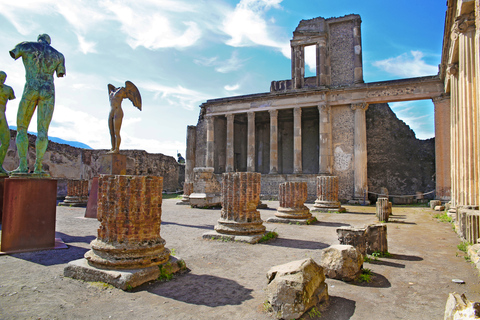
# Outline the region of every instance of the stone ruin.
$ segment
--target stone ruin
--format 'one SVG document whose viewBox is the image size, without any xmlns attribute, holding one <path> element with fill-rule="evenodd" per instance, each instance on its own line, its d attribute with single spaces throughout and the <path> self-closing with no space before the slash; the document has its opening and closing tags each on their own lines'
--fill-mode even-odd
<svg viewBox="0 0 480 320">
<path fill-rule="evenodd" d="M 308 208 L 304 204 L 307 199 L 307 182 L 286 182 L 279 185 L 279 207 L 278 207 L 274 217 L 267 219 L 267 222 L 296 223 L 294 224 L 310 224 L 314 219 Z"/>
<path fill-rule="evenodd" d="M 375 252 L 384 253 L 388 253 L 387 228 L 387 224 L 373 224 L 363 228 L 345 227 L 341 227 L 337 229 L 337 233 L 340 244 L 353 246 L 364 256 L 367 254 L 371 254 Z"/>
<path fill-rule="evenodd" d="M 63 206 L 84 207 L 87 205 L 89 194 L 89 180 L 72 179 L 67 181 L 67 195 L 64 201 L 59 203 L 58 205 Z"/>
<path fill-rule="evenodd" d="M 338 177 L 334 176 L 317 176 L 317 198 L 313 207 L 312 212 L 345 212 L 346 210 L 341 207 L 341 203 L 338 200 L 338 193 L 339 189 L 338 184 Z"/>
</svg>

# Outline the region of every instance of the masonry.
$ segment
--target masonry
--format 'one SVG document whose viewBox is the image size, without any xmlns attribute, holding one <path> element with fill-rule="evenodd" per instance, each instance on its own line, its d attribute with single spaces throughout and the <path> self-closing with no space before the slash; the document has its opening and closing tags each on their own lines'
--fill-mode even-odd
<svg viewBox="0 0 480 320">
<path fill-rule="evenodd" d="M 269 92 L 209 100 L 201 105 L 199 120 L 195 127 L 190 126 L 187 142 L 187 152 L 193 156 L 187 160 L 187 181 L 191 176 L 188 172 L 196 168 L 206 167 L 213 168 L 215 174 L 236 171 L 258 172 L 262 174 L 262 195 L 277 195 L 279 183 L 290 181 L 307 181 L 309 199 L 315 198 L 315 177 L 319 175 L 334 175 L 339 177 L 339 198 L 343 200 L 363 199 L 368 192 L 367 157 L 367 136 L 366 113 L 371 104 L 410 100 L 435 99 L 443 95 L 443 86 L 438 76 L 433 76 L 372 83 L 364 83 L 363 78 L 361 35 L 361 19 L 357 14 L 338 18 L 302 20 L 294 32 L 291 42 L 292 54 L 292 79 L 273 81 Z M 305 77 L 305 60 L 304 51 L 306 46 L 316 46 L 316 77 Z"/>
</svg>

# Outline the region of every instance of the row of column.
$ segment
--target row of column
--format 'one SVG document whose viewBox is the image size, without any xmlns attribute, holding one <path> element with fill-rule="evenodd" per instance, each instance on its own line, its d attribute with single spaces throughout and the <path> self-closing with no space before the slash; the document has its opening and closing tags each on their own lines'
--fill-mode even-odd
<svg viewBox="0 0 480 320">
<path fill-rule="evenodd" d="M 368 108 L 368 103 L 359 103 L 350 105 L 354 112 L 354 174 L 355 198 L 362 198 L 366 195 L 367 181 L 367 152 L 366 129 L 366 117 L 365 113 Z M 332 119 L 331 106 L 324 104 L 318 105 L 319 115 L 319 174 L 331 175 L 333 172 L 333 152 Z M 299 106 L 293 109 L 294 121 L 293 138 L 294 174 L 302 174 L 302 110 Z M 270 174 L 278 174 L 278 109 L 269 110 L 270 118 Z M 234 164 L 234 114 L 227 114 L 226 137 L 226 172 L 231 172 L 235 171 Z M 255 172 L 255 112 L 248 112 L 247 163 L 247 172 Z M 214 116 L 206 116 L 207 124 L 206 167 L 214 167 Z"/>
</svg>

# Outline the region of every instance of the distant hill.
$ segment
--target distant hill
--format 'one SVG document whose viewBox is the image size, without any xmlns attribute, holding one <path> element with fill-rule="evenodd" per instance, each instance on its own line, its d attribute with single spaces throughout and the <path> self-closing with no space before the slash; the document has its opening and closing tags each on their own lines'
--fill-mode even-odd
<svg viewBox="0 0 480 320">
<path fill-rule="evenodd" d="M 62 144 L 66 144 L 74 147 L 86 149 L 94 149 L 89 146 L 83 143 L 76 141 L 68 141 L 57 137 L 53 137 L 49 136 L 48 138 L 50 141 Z M 15 126 L 9 126 L 10 129 L 15 130 L 18 128 Z M 33 135 L 37 135 L 37 133 L 28 131 L 28 133 Z"/>
</svg>

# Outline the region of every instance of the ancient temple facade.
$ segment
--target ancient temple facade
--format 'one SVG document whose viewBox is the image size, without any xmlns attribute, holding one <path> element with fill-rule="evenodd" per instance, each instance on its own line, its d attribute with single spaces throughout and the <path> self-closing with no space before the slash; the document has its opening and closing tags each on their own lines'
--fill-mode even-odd
<svg viewBox="0 0 480 320">
<path fill-rule="evenodd" d="M 271 82 L 270 92 L 209 100 L 201 105 L 200 117 L 196 126 L 189 126 L 187 131 L 186 183 L 194 182 L 193 197 L 202 197 L 220 188 L 212 181 L 205 186 L 205 167 L 219 181 L 220 173 L 240 171 L 261 173 L 261 192 L 265 197 L 277 195 L 279 183 L 291 181 L 307 181 L 309 198 L 315 199 L 316 177 L 320 175 L 338 176 L 339 182 L 339 198 L 345 200 L 362 201 L 367 198 L 367 171 L 366 114 L 369 104 L 411 100 L 430 99 L 439 102 L 443 92 L 443 85 L 438 76 L 434 76 L 372 83 L 364 83 L 363 78 L 361 33 L 361 17 L 354 14 L 338 18 L 302 20 L 294 32 L 291 42 L 292 79 Z M 305 50 L 306 46 L 314 46 L 316 53 L 316 76 L 305 78 Z"/>
<path fill-rule="evenodd" d="M 448 111 L 450 141 L 443 146 L 450 150 L 451 188 L 451 200 L 453 208 L 469 207 L 478 209 L 480 202 L 479 150 L 480 128 L 480 96 L 480 9 L 479 0 L 448 0 L 443 44 L 442 61 L 440 71 L 440 75 L 444 83 L 445 91 L 448 95 L 446 107 Z"/>
</svg>

